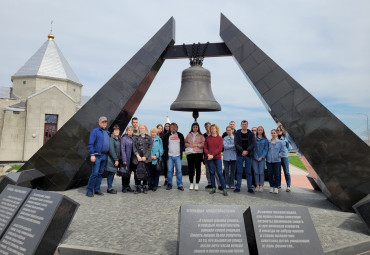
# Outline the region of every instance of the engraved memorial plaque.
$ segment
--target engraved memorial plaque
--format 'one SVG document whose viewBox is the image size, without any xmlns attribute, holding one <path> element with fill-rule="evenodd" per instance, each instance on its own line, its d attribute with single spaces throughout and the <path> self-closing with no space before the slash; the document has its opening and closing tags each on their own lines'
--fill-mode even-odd
<svg viewBox="0 0 370 255">
<path fill-rule="evenodd" d="M 244 224 L 243 213 L 240 206 L 222 205 L 184 205 L 180 207 L 179 218 L 178 255 L 197 254 L 231 254 L 235 255 L 240 254 L 249 254 L 248 246 Z"/>
<path fill-rule="evenodd" d="M 68 227 L 76 211 L 79 204 L 65 196 L 57 193 L 36 190 L 32 190 L 31 194 L 28 197 L 9 226 L 7 230 L 0 240 L 0 254 L 17 255 L 29 255 L 33 254 L 42 255 L 53 254 L 65 231 Z"/>
<path fill-rule="evenodd" d="M 262 206 L 250 206 L 244 214 L 244 218 L 248 240 L 249 249 L 251 254 L 268 255 L 266 254 L 283 255 L 310 255 L 314 254 L 317 255 L 324 254 L 320 241 L 318 237 L 309 213 L 308 209 L 304 207 L 284 207 Z"/>
<path fill-rule="evenodd" d="M 5 232 L 24 201 L 28 196 L 31 191 L 30 189 L 16 186 L 12 185 L 8 185 L 3 191 L 0 196 L 0 239 Z"/>
</svg>

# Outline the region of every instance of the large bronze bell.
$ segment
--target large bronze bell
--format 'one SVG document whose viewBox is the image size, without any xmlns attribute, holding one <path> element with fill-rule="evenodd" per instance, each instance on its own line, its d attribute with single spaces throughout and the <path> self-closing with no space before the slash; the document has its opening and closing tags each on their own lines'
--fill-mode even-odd
<svg viewBox="0 0 370 255">
<path fill-rule="evenodd" d="M 171 105 L 170 109 L 177 111 L 192 111 L 196 113 L 198 112 L 221 111 L 221 107 L 214 97 L 211 87 L 211 81 L 210 72 L 206 69 L 199 65 L 194 65 L 182 71 L 182 78 L 180 91 L 178 96 L 174 102 Z M 193 118 L 197 119 L 197 116 Z"/>
</svg>

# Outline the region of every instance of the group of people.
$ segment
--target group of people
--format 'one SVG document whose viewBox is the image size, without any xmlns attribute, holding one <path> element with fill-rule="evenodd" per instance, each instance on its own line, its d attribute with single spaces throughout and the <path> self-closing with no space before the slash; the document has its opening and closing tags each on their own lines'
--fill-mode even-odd
<svg viewBox="0 0 370 255">
<path fill-rule="evenodd" d="M 107 129 L 107 118 L 103 116 L 98 119 L 99 126 L 91 131 L 89 139 L 88 147 L 92 164 L 92 171 L 88 182 L 86 194 L 89 198 L 95 195 L 103 195 L 100 188 L 104 171 L 107 171 L 107 193 L 116 194 L 117 192 L 113 187 L 114 177 L 120 166 L 125 168 L 128 173 L 122 177 L 122 192 L 146 193 L 150 190 L 155 191 L 160 187 L 158 180 L 162 171 L 164 175 L 166 191 L 173 189 L 173 175 L 176 174 L 176 186 L 178 190 L 184 191 L 182 180 L 182 156 L 185 152 L 188 163 L 190 190 L 199 190 L 199 184 L 201 177 L 201 164 L 205 165 L 208 184 L 205 188 L 210 189 L 210 194 L 214 194 L 218 188 L 224 196 L 228 195 L 227 189 L 233 189 L 233 192 L 240 192 L 243 172 L 246 172 L 248 193 L 262 192 L 265 179 L 264 174 L 267 165 L 270 193 L 277 194 L 281 186 L 281 166 L 283 169 L 287 185 L 286 191 L 290 192 L 290 181 L 288 153 L 291 148 L 289 141 L 285 137 L 285 131 L 281 125 L 276 129 L 271 130 L 271 139 L 268 140 L 263 127 L 248 129 L 248 124 L 246 120 L 241 121 L 241 129 L 236 130 L 234 121 L 230 122 L 222 136 L 220 136 L 219 125 L 206 122 L 204 126 L 206 131 L 203 135 L 197 122 L 193 123 L 186 137 L 178 131 L 178 125 L 174 123 L 166 123 L 163 127 L 160 123 L 149 131 L 145 124 L 139 124 L 137 117 L 132 118 L 131 123 L 121 135 L 119 125 L 114 125 L 111 135 Z M 130 183 L 131 173 L 134 173 L 135 188 L 131 190 Z"/>
</svg>

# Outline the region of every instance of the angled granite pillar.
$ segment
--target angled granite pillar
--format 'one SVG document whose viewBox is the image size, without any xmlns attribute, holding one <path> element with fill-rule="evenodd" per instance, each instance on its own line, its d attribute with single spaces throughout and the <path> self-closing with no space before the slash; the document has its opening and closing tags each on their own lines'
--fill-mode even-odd
<svg viewBox="0 0 370 255">
<path fill-rule="evenodd" d="M 324 185 L 320 187 L 332 202 L 344 211 L 353 211 L 352 206 L 370 193 L 370 147 L 355 134 L 324 106 L 279 66 L 222 14 L 221 15 L 220 36 L 224 41 L 243 72 L 275 121 L 282 123 L 295 143 L 311 165 L 316 173 L 311 173 L 312 177 L 318 175 Z"/>
<path fill-rule="evenodd" d="M 40 148 L 20 170 L 36 169 L 45 175 L 43 184 L 40 188 L 47 190 L 65 190 L 82 186 L 87 184 L 91 169 L 89 158 L 89 154 L 87 146 L 90 132 L 93 128 L 98 127 L 98 118 L 105 115 L 108 119 L 108 128 L 117 123 L 121 128 L 121 132 L 126 127 L 136 110 L 156 75 L 164 62 L 162 56 L 167 47 L 174 44 L 175 36 L 175 21 L 172 17 L 110 80 L 50 139 L 44 146 Z"/>
</svg>

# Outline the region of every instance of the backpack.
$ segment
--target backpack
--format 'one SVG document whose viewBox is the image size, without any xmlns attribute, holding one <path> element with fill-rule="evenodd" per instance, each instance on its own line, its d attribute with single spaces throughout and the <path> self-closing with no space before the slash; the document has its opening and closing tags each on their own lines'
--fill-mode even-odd
<svg viewBox="0 0 370 255">
<path fill-rule="evenodd" d="M 144 162 L 140 161 L 137 166 L 136 173 L 136 179 L 141 179 L 139 180 L 147 179 L 148 174 L 147 171 L 146 167 Z"/>
</svg>

